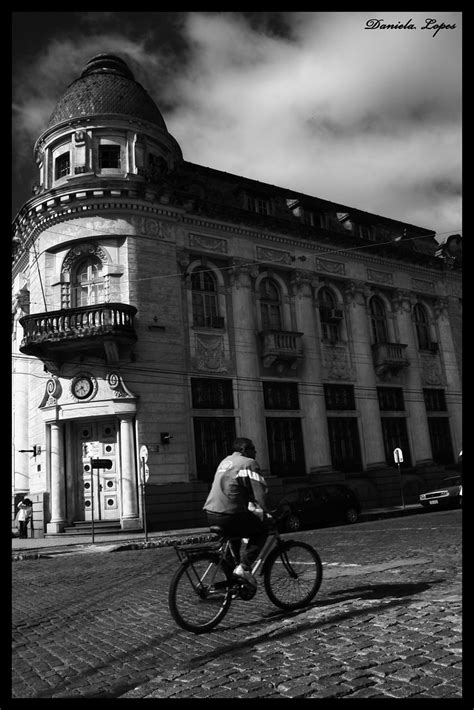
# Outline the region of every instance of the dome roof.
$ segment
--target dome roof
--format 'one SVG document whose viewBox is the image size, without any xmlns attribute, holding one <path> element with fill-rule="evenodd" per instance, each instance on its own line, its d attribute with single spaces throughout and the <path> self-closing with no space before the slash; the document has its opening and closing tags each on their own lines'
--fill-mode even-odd
<svg viewBox="0 0 474 710">
<path fill-rule="evenodd" d="M 120 57 L 110 54 L 99 54 L 92 58 L 87 64 L 80 77 L 71 83 L 57 103 L 48 123 L 48 129 L 64 121 L 89 116 L 108 114 L 126 115 L 152 123 L 167 131 L 166 125 L 160 111 L 145 89 L 134 78 L 133 74 L 127 65 Z"/>
</svg>

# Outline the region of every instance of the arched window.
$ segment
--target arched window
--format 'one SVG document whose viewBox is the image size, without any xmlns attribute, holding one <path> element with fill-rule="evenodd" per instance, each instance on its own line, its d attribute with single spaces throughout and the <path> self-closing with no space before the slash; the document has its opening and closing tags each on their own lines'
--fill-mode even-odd
<svg viewBox="0 0 474 710">
<path fill-rule="evenodd" d="M 261 281 L 259 290 L 260 296 L 260 305 L 262 326 L 262 330 L 282 330 L 282 317 L 280 291 L 278 287 L 273 280 L 266 278 Z"/>
<path fill-rule="evenodd" d="M 384 343 L 388 342 L 388 338 L 385 308 L 383 303 L 378 297 L 373 297 L 370 302 L 370 316 L 373 340 L 374 343 Z"/>
<path fill-rule="evenodd" d="M 90 256 L 79 261 L 73 271 L 71 283 L 71 299 L 73 307 L 77 307 L 91 305 L 104 302 L 104 288 L 105 280 L 102 274 L 102 263 L 98 257 Z"/>
<path fill-rule="evenodd" d="M 202 267 L 198 267 L 191 273 L 192 302 L 193 320 L 193 324 L 199 326 L 207 326 L 212 327 L 214 318 L 218 315 L 218 311 L 217 290 L 215 277 L 209 269 Z"/>
<path fill-rule="evenodd" d="M 323 339 L 334 342 L 340 339 L 340 321 L 342 317 L 342 312 L 336 308 L 337 304 L 334 294 L 327 288 L 321 288 L 318 294 L 318 301 L 321 327 Z"/>
<path fill-rule="evenodd" d="M 419 304 L 415 304 L 413 311 L 413 316 L 415 328 L 419 349 L 425 350 L 430 348 L 430 337 L 428 319 L 424 308 Z"/>
</svg>

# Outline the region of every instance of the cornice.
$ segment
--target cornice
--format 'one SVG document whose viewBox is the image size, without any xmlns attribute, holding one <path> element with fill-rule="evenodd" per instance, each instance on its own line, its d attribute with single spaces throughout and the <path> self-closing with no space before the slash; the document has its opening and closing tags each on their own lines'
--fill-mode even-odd
<svg viewBox="0 0 474 710">
<path fill-rule="evenodd" d="M 247 227 L 196 216 L 185 212 L 186 207 L 176 207 L 168 203 L 166 196 L 161 197 L 161 205 L 157 200 L 158 195 L 151 189 L 143 195 L 138 195 L 137 190 L 131 187 L 103 188 L 96 186 L 62 194 L 51 195 L 46 193 L 29 204 L 28 211 L 20 211 L 14 222 L 18 234 L 17 241 L 22 241 L 23 248 L 28 248 L 37 235 L 52 225 L 93 212 L 119 212 L 124 211 L 164 217 L 194 228 L 202 229 L 244 237 L 312 252 L 317 256 L 337 256 L 346 261 L 356 261 L 392 270 L 395 263 L 400 271 L 442 279 L 447 278 L 444 272 L 405 262 L 401 263 L 396 258 L 392 260 L 354 251 L 358 248 L 344 247 L 331 249 L 321 244 L 296 237 L 273 232 L 265 232 Z"/>
<path fill-rule="evenodd" d="M 400 265 L 399 270 L 419 274 L 434 275 L 438 278 L 443 277 L 443 272 L 420 266 L 402 263 L 395 259 L 391 260 L 371 255 L 356 253 L 349 247 L 330 250 L 321 244 L 280 234 L 259 231 L 247 228 L 205 219 L 195 218 L 189 214 L 182 217 L 182 221 L 195 227 L 201 227 L 207 229 L 223 231 L 240 236 L 246 236 L 284 245 L 312 251 L 318 256 L 343 256 L 346 251 L 350 251 L 350 257 L 345 261 L 352 260 L 360 261 L 364 263 L 377 265 L 392 270 L 394 262 Z"/>
</svg>

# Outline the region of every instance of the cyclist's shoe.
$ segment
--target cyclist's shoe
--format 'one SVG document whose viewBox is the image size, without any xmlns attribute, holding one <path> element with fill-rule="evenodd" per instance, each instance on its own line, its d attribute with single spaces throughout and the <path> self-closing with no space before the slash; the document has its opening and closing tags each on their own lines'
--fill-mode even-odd
<svg viewBox="0 0 474 710">
<path fill-rule="evenodd" d="M 234 575 L 244 580 L 250 585 L 255 588 L 257 587 L 257 581 L 253 574 L 248 570 L 243 567 L 241 563 L 233 571 Z"/>
</svg>

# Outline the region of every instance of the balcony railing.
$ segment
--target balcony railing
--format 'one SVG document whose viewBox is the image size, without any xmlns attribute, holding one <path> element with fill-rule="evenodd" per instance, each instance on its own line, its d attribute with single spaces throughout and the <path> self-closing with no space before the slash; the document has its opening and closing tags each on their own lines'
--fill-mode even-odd
<svg viewBox="0 0 474 710">
<path fill-rule="evenodd" d="M 134 306 L 118 303 L 106 303 L 55 311 L 43 312 L 25 316 L 19 320 L 25 332 L 19 349 L 22 353 L 49 360 L 60 359 L 66 351 L 89 352 L 106 349 L 109 360 L 112 353 L 118 356 L 118 349 L 124 345 L 129 345 L 137 339 L 133 320 L 137 310 Z"/>
<path fill-rule="evenodd" d="M 388 371 L 397 371 L 402 368 L 406 367 L 410 364 L 405 352 L 407 345 L 398 343 L 377 343 L 372 346 L 374 365 L 377 374 L 382 374 Z"/>
<path fill-rule="evenodd" d="M 302 339 L 303 333 L 285 331 L 267 330 L 260 333 L 262 347 L 261 352 L 264 367 L 289 365 L 291 369 L 296 369 L 298 365 L 304 358 L 303 346 Z"/>
</svg>

